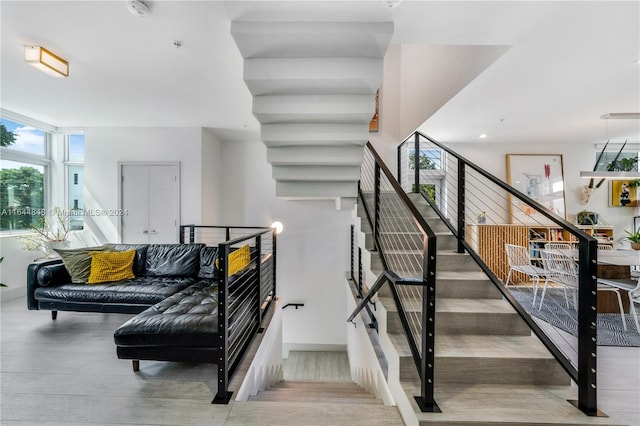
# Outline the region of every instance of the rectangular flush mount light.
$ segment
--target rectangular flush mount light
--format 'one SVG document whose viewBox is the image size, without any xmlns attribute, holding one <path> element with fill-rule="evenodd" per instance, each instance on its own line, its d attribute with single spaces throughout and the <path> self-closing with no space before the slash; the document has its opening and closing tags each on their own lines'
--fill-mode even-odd
<svg viewBox="0 0 640 426">
<path fill-rule="evenodd" d="M 42 47 L 38 46 L 24 46 L 24 58 L 26 62 L 43 71 L 50 75 L 58 77 L 68 77 L 69 73 L 69 66 L 68 62 Z"/>
</svg>

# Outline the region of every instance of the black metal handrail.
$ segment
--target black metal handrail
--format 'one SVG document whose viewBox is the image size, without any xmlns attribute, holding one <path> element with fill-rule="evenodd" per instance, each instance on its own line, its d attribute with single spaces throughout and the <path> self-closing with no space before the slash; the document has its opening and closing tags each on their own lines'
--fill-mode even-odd
<svg viewBox="0 0 640 426">
<path fill-rule="evenodd" d="M 588 415 L 597 415 L 596 358 L 597 345 L 596 341 L 597 321 L 597 280 L 596 275 L 597 253 L 597 240 L 561 217 L 548 210 L 542 205 L 442 144 L 419 132 L 415 132 L 398 146 L 398 180 L 402 179 L 403 166 L 402 155 L 403 149 L 414 149 L 414 171 L 412 191 L 421 193 L 457 238 L 459 252 L 467 251 L 476 261 L 503 295 L 570 376 L 578 384 L 578 407 Z M 536 323 L 486 263 L 483 258 L 467 240 L 466 234 L 468 209 L 466 186 L 470 170 L 476 179 L 486 179 L 485 185 L 490 185 L 517 199 L 575 238 L 579 253 L 578 330 L 578 359 L 577 366 L 573 365 L 570 360 Z M 423 141 L 440 150 L 448 156 L 446 163 L 457 170 L 457 179 L 448 175 L 449 181 L 456 182 L 455 188 L 446 194 L 451 198 L 455 198 L 450 204 L 456 205 L 455 212 L 443 211 L 440 204 L 422 190 L 421 184 L 427 183 L 421 179 L 419 163 Z"/>
<path fill-rule="evenodd" d="M 435 341 L 435 264 L 437 239 L 435 234 L 413 204 L 370 143 L 367 143 L 367 153 L 371 159 L 374 170 L 367 170 L 367 163 L 362 166 L 363 176 L 369 178 L 367 192 L 363 187 L 363 179 L 358 186 L 359 196 L 365 209 L 365 213 L 373 229 L 374 248 L 380 256 L 383 267 L 383 272 L 347 320 L 352 321 L 361 310 L 367 308 L 373 297 L 384 283 L 388 284 L 420 378 L 420 395 L 415 398 L 422 411 L 440 411 L 434 399 Z M 389 258 L 392 254 L 387 252 L 382 235 L 391 226 L 387 223 L 393 211 L 402 213 L 404 219 L 410 219 L 418 232 L 422 235 L 420 277 L 400 277 L 400 271 L 394 270 Z M 421 298 L 422 302 L 419 335 L 412 331 L 402 300 L 401 290 L 402 286 L 420 286 L 422 290 Z M 401 201 L 395 205 L 387 200 L 390 195 L 397 198 Z M 367 194 L 373 194 L 373 206 L 368 206 Z M 355 244 L 352 244 L 352 260 L 354 257 Z M 367 173 L 373 173 L 373 184 L 371 178 Z"/>
<path fill-rule="evenodd" d="M 205 243 L 211 246 L 217 246 L 218 286 L 218 335 L 217 350 L 218 388 L 213 403 L 224 404 L 229 402 L 233 392 L 229 391 L 230 379 L 252 339 L 262 322 L 262 316 L 276 296 L 276 230 L 268 227 L 182 225 L 180 229 L 180 243 Z M 249 264 L 240 271 L 231 276 L 227 273 L 229 269 L 229 255 L 245 245 L 249 246 Z"/>
</svg>

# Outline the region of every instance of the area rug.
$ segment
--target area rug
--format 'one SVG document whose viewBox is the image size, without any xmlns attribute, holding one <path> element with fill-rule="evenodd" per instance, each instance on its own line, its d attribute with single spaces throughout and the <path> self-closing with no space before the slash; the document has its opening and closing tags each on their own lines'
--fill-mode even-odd
<svg viewBox="0 0 640 426">
<path fill-rule="evenodd" d="M 577 337 L 577 312 L 572 308 L 567 309 L 565 305 L 564 292 L 560 289 L 548 289 L 542 308 L 538 309 L 541 291 L 539 290 L 535 308 L 531 309 L 533 295 L 530 287 L 526 288 L 509 287 L 510 291 L 529 314 L 546 322 L 557 328 Z M 631 315 L 626 314 L 627 331 L 623 331 L 622 320 L 618 313 L 597 314 L 597 344 L 603 346 L 640 347 L 640 336 Z M 635 305 L 636 311 L 640 317 L 640 307 Z"/>
</svg>

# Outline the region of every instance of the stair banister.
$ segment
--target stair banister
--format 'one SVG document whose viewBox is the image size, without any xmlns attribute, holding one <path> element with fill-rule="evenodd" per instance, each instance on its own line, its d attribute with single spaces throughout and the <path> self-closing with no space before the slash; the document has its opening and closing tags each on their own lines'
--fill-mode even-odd
<svg viewBox="0 0 640 426">
<path fill-rule="evenodd" d="M 596 356 L 597 348 L 596 338 L 597 314 L 597 280 L 596 276 L 597 254 L 597 241 L 569 222 L 553 213 L 536 201 L 502 181 L 485 170 L 438 142 L 417 131 L 403 141 L 398 148 L 399 177 L 402 176 L 401 163 L 401 153 L 402 145 L 412 142 L 415 144 L 415 157 L 419 156 L 419 139 L 422 138 L 457 160 L 458 167 L 457 210 L 456 230 L 445 215 L 429 197 L 424 197 L 451 230 L 458 240 L 458 252 L 467 251 L 481 266 L 500 291 L 578 385 L 578 406 L 586 415 L 597 416 Z M 576 369 L 557 347 L 553 342 L 530 317 L 509 291 L 502 285 L 501 281 L 484 263 L 482 259 L 467 242 L 465 236 L 465 211 L 467 207 L 465 203 L 465 183 L 468 167 L 493 185 L 536 210 L 536 212 L 557 225 L 575 237 L 578 243 L 579 258 L 578 323 L 578 364 Z M 420 193 L 420 174 L 415 172 L 415 187 Z"/>
</svg>

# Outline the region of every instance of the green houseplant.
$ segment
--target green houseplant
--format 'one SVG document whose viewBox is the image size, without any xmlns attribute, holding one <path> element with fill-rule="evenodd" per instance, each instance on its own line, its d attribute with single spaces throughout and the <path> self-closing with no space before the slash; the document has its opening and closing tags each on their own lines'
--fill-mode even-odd
<svg viewBox="0 0 640 426">
<path fill-rule="evenodd" d="M 637 230 L 633 232 L 626 230 L 624 231 L 627 235 L 626 239 L 631 242 L 631 248 L 635 250 L 640 250 L 640 229 Z"/>
</svg>

